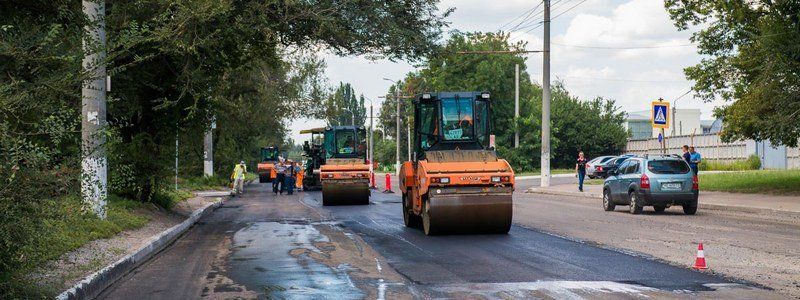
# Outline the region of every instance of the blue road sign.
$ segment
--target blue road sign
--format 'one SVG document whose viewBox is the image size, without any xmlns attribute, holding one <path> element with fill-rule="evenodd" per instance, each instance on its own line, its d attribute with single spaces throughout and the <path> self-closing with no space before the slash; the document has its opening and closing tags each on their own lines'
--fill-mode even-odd
<svg viewBox="0 0 800 300">
<path fill-rule="evenodd" d="M 658 135 L 658 139 L 659 143 L 662 143 L 663 141 L 663 136 L 660 132 Z"/>
<path fill-rule="evenodd" d="M 669 128 L 670 124 L 669 108 L 669 102 L 656 101 L 652 103 L 652 116 L 651 114 L 652 126 L 655 128 Z"/>
</svg>

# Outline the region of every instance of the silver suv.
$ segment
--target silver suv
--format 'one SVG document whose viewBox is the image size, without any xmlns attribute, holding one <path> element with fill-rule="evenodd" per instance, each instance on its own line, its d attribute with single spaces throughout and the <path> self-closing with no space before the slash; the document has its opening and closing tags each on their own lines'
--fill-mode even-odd
<svg viewBox="0 0 800 300">
<path fill-rule="evenodd" d="M 628 205 L 630 213 L 635 214 L 642 212 L 644 206 L 652 206 L 656 212 L 662 212 L 667 208 L 674 205 L 681 205 L 686 215 L 694 215 L 697 210 L 699 190 L 698 179 L 684 160 L 676 156 L 647 155 L 643 157 L 632 157 L 624 162 L 605 180 L 603 188 L 603 208 L 607 211 L 613 211 L 616 205 Z"/>
</svg>

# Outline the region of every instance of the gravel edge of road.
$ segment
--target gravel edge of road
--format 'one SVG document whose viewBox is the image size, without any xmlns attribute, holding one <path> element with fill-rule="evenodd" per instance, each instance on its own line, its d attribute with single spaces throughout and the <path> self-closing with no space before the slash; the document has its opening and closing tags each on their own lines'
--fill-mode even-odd
<svg viewBox="0 0 800 300">
<path fill-rule="evenodd" d="M 55 298 L 60 300 L 75 299 L 93 299 L 104 290 L 120 279 L 157 253 L 165 248 L 173 242 L 190 228 L 203 216 L 209 212 L 221 206 L 224 201 L 220 199 L 194 211 L 186 220 L 152 237 L 149 243 L 141 247 L 137 250 L 100 270 L 86 277 L 71 288 L 61 293 Z"/>
<path fill-rule="evenodd" d="M 765 208 L 752 207 L 736 205 L 725 205 L 704 203 L 700 202 L 697 206 L 702 209 L 723 210 L 746 212 L 773 211 L 787 213 L 798 213 L 790 210 L 785 210 Z M 532 194 L 537 194 L 554 195 L 567 196 L 580 197 L 594 199 L 602 199 L 602 194 L 573 191 L 562 191 L 545 189 L 533 187 L 528 189 L 523 193 Z"/>
</svg>

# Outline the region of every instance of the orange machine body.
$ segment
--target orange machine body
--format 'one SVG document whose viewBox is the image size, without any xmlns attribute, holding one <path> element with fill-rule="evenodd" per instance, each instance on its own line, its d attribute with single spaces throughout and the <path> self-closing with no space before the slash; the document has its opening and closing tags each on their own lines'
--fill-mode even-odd
<svg viewBox="0 0 800 300">
<path fill-rule="evenodd" d="M 420 160 L 415 167 L 413 162 L 408 161 L 404 163 L 401 169 L 401 186 L 405 188 L 400 191 L 412 199 L 414 214 L 421 214 L 423 198 L 428 196 L 437 189 L 446 188 L 479 187 L 481 192 L 488 194 L 492 192 L 492 188 L 509 188 L 513 189 L 515 182 L 513 170 L 508 162 L 503 159 L 489 162 L 429 162 L 425 160 Z M 448 178 L 449 183 L 442 183 L 440 178 Z M 493 182 L 492 177 L 500 177 L 499 182 Z"/>
<path fill-rule="evenodd" d="M 322 184 L 323 196 L 323 205 L 329 205 L 358 204 L 368 204 L 370 195 L 369 186 L 369 165 L 365 163 L 363 159 L 330 158 L 326 160 L 326 164 L 320 167 L 320 179 Z"/>
<path fill-rule="evenodd" d="M 274 170 L 274 165 L 277 161 L 265 161 L 257 164 L 257 173 L 261 176 L 259 177 L 264 177 L 268 179 L 267 181 L 271 181 L 277 178 L 277 174 L 275 168 Z"/>
</svg>

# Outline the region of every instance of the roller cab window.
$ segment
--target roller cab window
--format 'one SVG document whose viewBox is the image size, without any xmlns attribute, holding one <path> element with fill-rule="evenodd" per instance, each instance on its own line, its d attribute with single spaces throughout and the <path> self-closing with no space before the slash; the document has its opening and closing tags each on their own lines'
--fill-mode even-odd
<svg viewBox="0 0 800 300">
<path fill-rule="evenodd" d="M 473 115 L 473 99 L 451 98 L 441 99 L 442 117 L 441 124 L 443 132 L 442 137 L 447 141 L 462 141 L 473 140 L 475 136 L 475 127 Z"/>
</svg>

